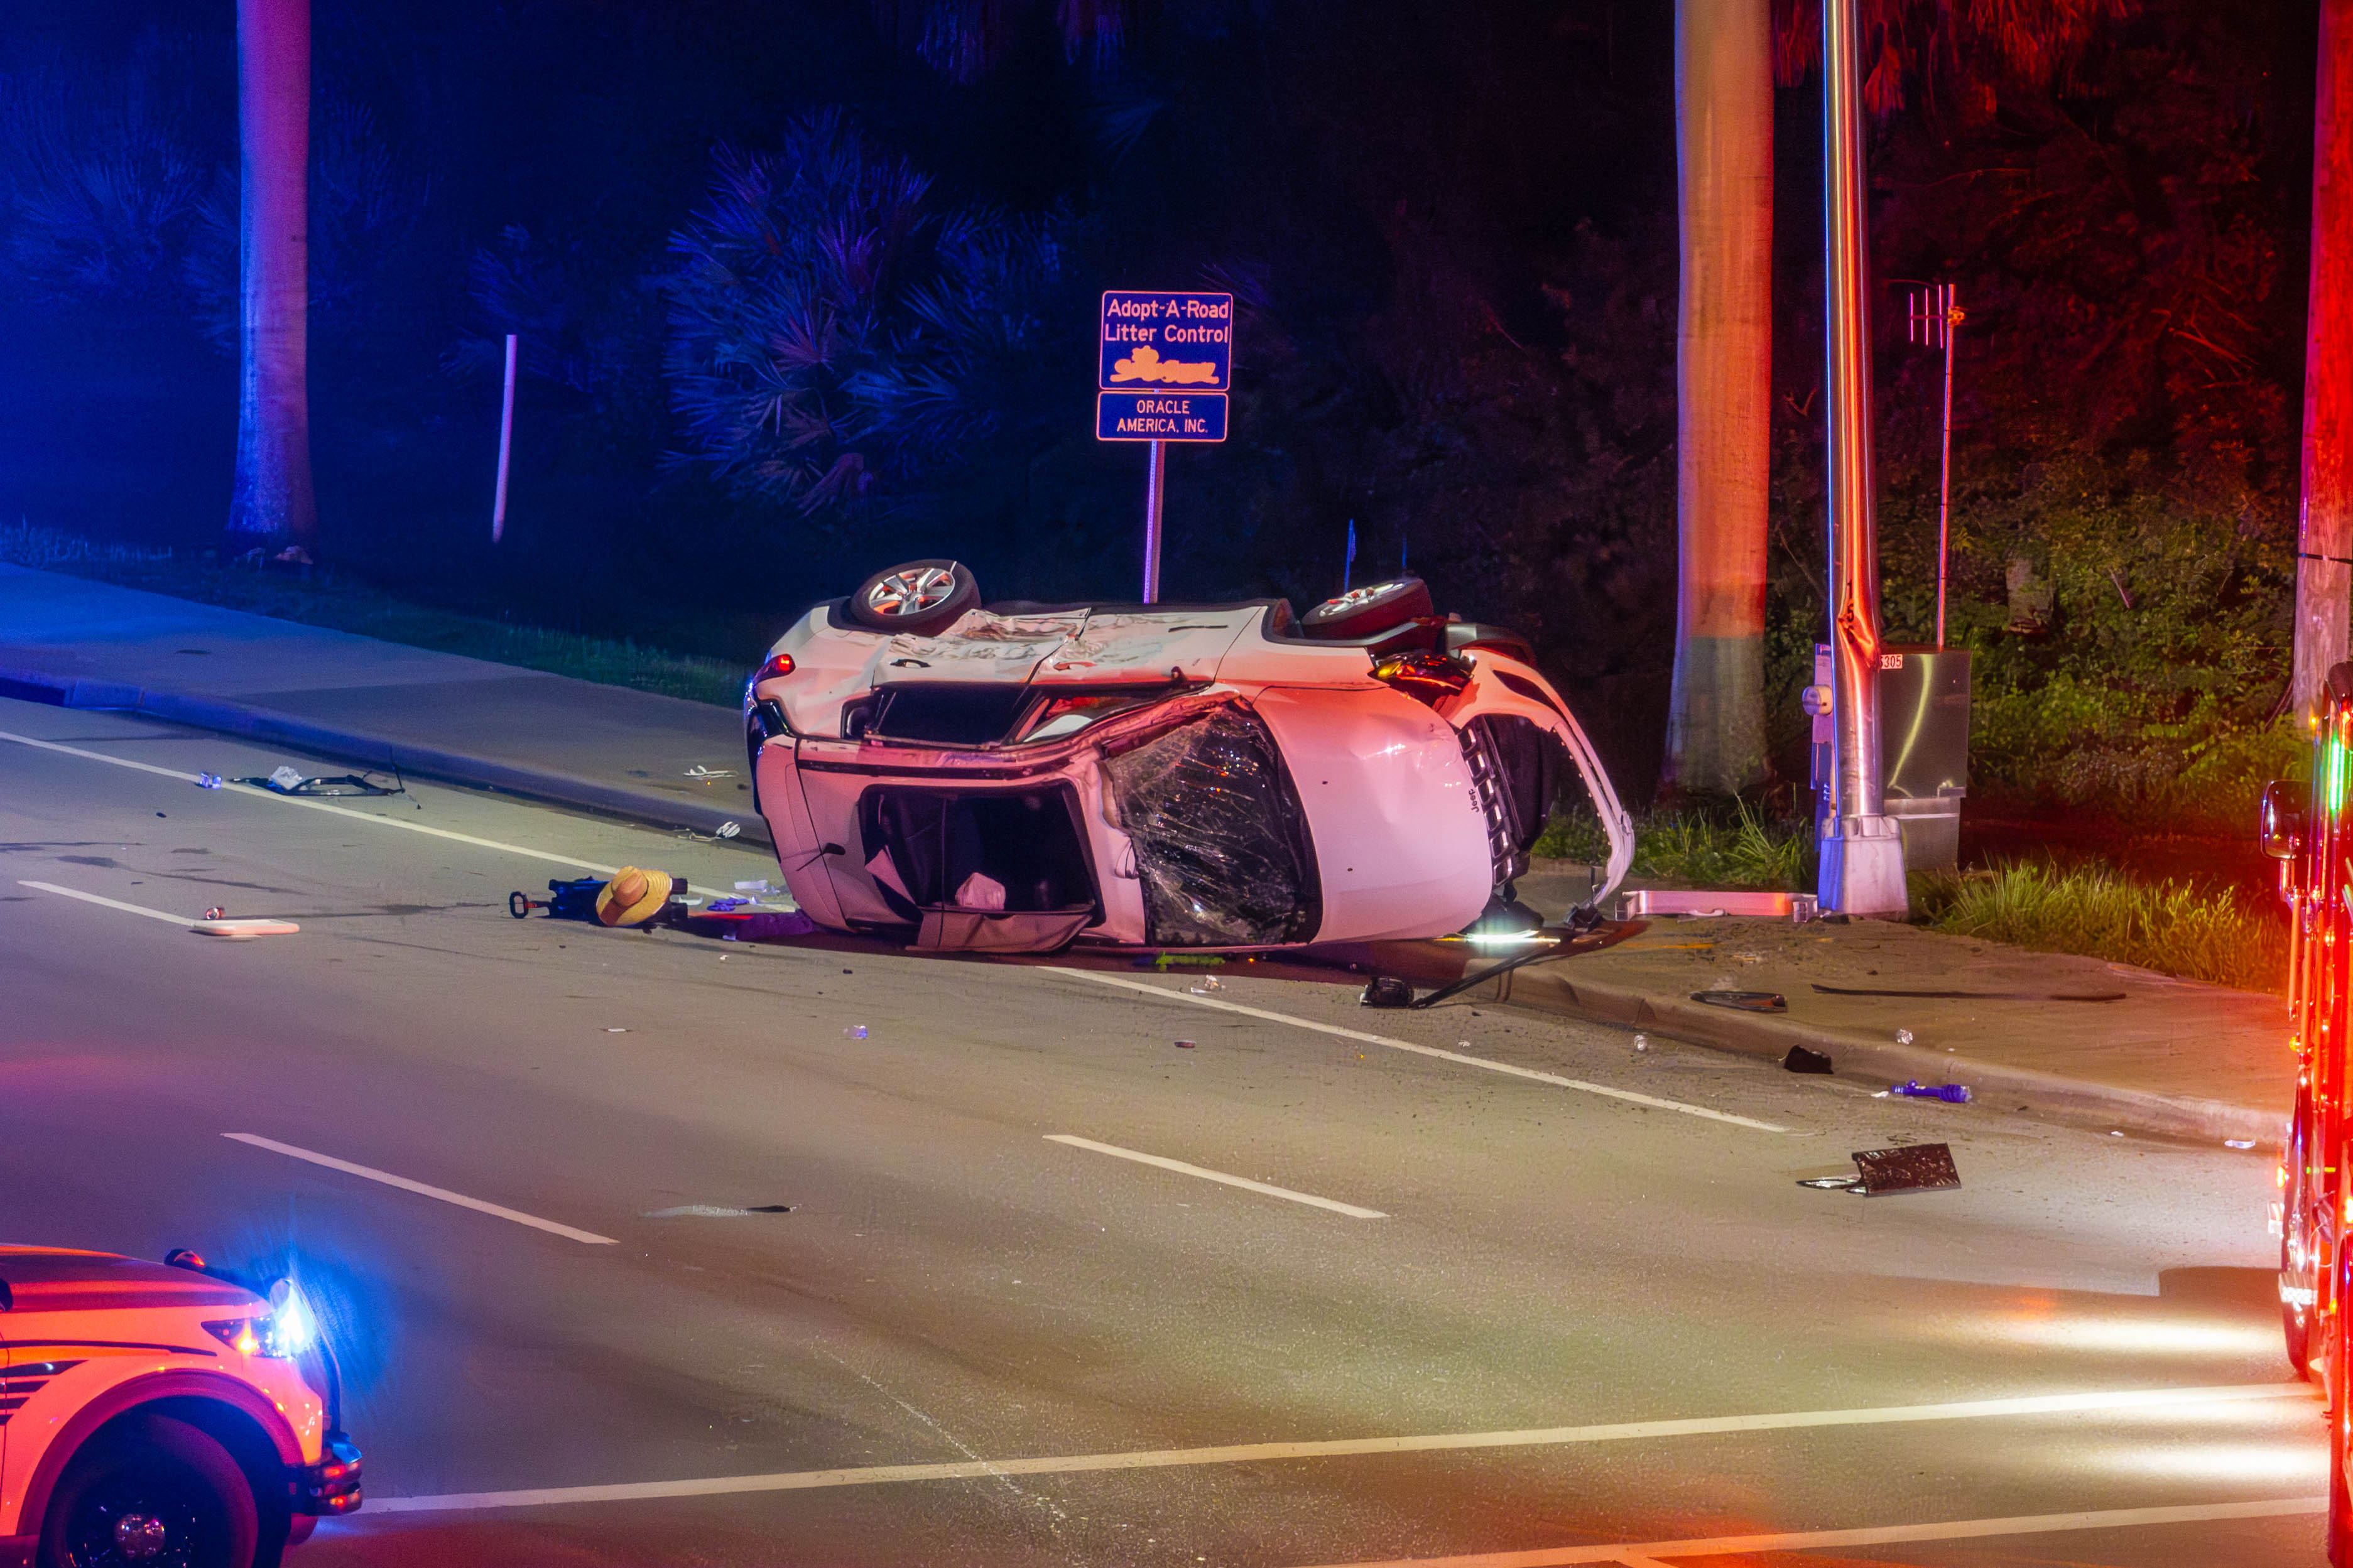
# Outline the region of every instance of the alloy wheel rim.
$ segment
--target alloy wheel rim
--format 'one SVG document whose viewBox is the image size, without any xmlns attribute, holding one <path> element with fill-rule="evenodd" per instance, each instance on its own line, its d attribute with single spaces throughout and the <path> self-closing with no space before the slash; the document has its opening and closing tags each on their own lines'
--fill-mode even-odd
<svg viewBox="0 0 2353 1568">
<path fill-rule="evenodd" d="M 894 573 L 885 577 L 868 593 L 868 607 L 879 615 L 902 616 L 921 613 L 946 601 L 956 591 L 956 582 L 951 570 L 931 566 L 917 572 Z"/>
</svg>

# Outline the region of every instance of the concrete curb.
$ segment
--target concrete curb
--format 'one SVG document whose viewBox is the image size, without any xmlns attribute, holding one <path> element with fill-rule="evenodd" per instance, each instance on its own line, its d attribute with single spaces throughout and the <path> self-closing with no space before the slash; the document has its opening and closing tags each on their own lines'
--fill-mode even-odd
<svg viewBox="0 0 2353 1568">
<path fill-rule="evenodd" d="M 1566 960 L 1509 971 L 1465 995 L 1652 1032 L 1678 1041 L 1778 1060 L 1794 1045 L 1832 1056 L 1839 1075 L 1863 1081 L 1966 1082 L 1979 1103 L 2000 1110 L 2021 1106 L 2073 1124 L 2102 1130 L 2123 1129 L 2202 1143 L 2244 1139 L 2263 1147 L 2279 1146 L 2290 1107 L 2270 1109 L 2108 1085 L 1818 1027 L 1780 1016 L 1751 1014 L 1571 978 Z"/>
<path fill-rule="evenodd" d="M 755 811 L 733 811 L 556 772 L 402 742 L 363 731 L 340 729 L 270 710 L 208 695 L 72 678 L 21 668 L 0 668 L 0 695 L 75 709 L 134 711 L 177 723 L 258 740 L 272 741 L 374 768 L 398 768 L 403 773 L 503 792 L 608 816 L 713 836 L 729 820 L 739 824 L 741 842 L 769 846 L 767 826 Z"/>
</svg>

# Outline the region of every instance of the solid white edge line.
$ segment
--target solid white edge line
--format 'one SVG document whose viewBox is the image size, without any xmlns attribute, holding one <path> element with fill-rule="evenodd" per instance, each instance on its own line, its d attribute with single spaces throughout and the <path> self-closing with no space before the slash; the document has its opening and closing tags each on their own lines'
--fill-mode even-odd
<svg viewBox="0 0 2353 1568">
<path fill-rule="evenodd" d="M 1324 1565 L 1327 1568 L 1561 1568 L 1579 1564 L 1647 1564 L 1666 1568 L 1660 1559 L 1810 1551 L 1827 1548 L 1987 1538 L 2000 1536 L 2293 1516 L 2326 1512 L 2327 1498 L 2316 1496 L 2198 1505 L 2163 1506 L 1763 1535 L 1705 1537 L 1610 1546 L 1599 1545 Z"/>
<path fill-rule="evenodd" d="M 1247 1005 L 1090 971 L 1060 966 L 1039 966 L 1047 972 L 1085 979 L 1179 1003 L 1195 1004 L 1371 1044 L 1646 1106 L 1768 1132 L 1784 1133 L 1789 1130 L 1784 1126 L 1634 1091 L 1602 1085 Z"/>
<path fill-rule="evenodd" d="M 391 1173 L 250 1133 L 226 1132 L 224 1138 L 360 1177 L 587 1244 L 617 1245 L 617 1239 L 595 1234 Z"/>
<path fill-rule="evenodd" d="M 540 851 L 406 820 L 364 812 L 322 801 L 285 795 L 248 785 L 223 783 L 219 792 L 321 811 L 383 826 L 389 826 L 470 846 L 612 876 L 618 868 L 591 862 L 577 857 Z M 0 730 L 0 740 L 166 777 L 195 785 L 199 775 Z"/>
<path fill-rule="evenodd" d="M 18 885 L 115 910 L 175 924 L 184 928 L 194 928 L 198 922 L 195 920 L 58 885 L 37 880 L 19 879 Z"/>
<path fill-rule="evenodd" d="M 870 1467 L 702 1479 L 408 1497 L 369 1497 L 371 1512 L 442 1511 L 651 1500 L 936 1480 L 1128 1470 L 1419 1452 L 1567 1445 L 1736 1432 L 2143 1408 L 2315 1396 L 2311 1384 L 2293 1383 L 2031 1396 L 1934 1405 L 1625 1423 L 1611 1425 L 1321 1441 L 1265 1443 L 1194 1448 Z"/>
<path fill-rule="evenodd" d="M 1390 1217 L 1384 1213 L 1162 1157 L 1068 1134 L 1046 1134 L 1046 1140 L 1265 1194 L 1318 1207 L 1360 1219 L 1377 1219 Z"/>
</svg>

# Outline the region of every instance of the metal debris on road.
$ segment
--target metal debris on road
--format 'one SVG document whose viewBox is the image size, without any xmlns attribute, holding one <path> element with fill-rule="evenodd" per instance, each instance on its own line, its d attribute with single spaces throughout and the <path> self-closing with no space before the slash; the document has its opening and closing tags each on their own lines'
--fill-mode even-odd
<svg viewBox="0 0 2353 1568">
<path fill-rule="evenodd" d="M 735 776 L 734 770 L 714 770 L 699 763 L 687 770 L 681 776 L 702 782 L 709 782 Z"/>
<path fill-rule="evenodd" d="M 1646 1034 L 1638 1032 L 1634 1035 L 1631 1044 L 1631 1050 L 1637 1054 L 1646 1054 L 1650 1049 L 1650 1043 Z"/>
<path fill-rule="evenodd" d="M 695 1204 L 690 1204 L 663 1209 L 644 1212 L 640 1217 L 653 1218 L 718 1217 L 747 1217 L 754 1215 L 790 1213 L 794 1205 L 774 1205 L 738 1207 Z"/>
<path fill-rule="evenodd" d="M 364 774 L 307 776 L 292 766 L 281 765 L 266 776 L 242 777 L 230 781 L 284 795 L 320 797 L 387 796 L 407 794 L 396 770 L 395 786 L 382 786 Z M 202 787 L 219 787 L 217 775 L 198 775 Z M 202 783 L 207 777 L 216 781 L 208 785 Z"/>
<path fill-rule="evenodd" d="M 1761 1014 L 1782 1014 L 1788 1011 L 1787 1002 L 1782 994 L 1720 988 L 1691 993 L 1691 999 L 1701 1004 Z"/>
<path fill-rule="evenodd" d="M 1908 1046 L 1914 1043 L 1915 1036 L 1908 1028 L 1898 1028 L 1894 1033 L 1895 1043 L 1904 1046 Z"/>
<path fill-rule="evenodd" d="M 1796 1184 L 1811 1189 L 1842 1191 L 1867 1196 L 1895 1193 L 1959 1187 L 1961 1184 L 1947 1143 L 1920 1143 L 1852 1153 L 1858 1173 L 1852 1176 L 1826 1176 L 1799 1179 Z"/>
</svg>

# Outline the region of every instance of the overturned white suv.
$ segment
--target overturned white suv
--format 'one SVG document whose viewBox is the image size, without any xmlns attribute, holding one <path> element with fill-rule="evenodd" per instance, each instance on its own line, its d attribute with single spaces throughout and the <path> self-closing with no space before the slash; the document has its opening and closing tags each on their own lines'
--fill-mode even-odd
<svg viewBox="0 0 2353 1568">
<path fill-rule="evenodd" d="M 0 1564 L 7 1568 L 257 1568 L 276 1563 L 284 1547 L 308 1538 L 320 1516 L 348 1514 L 361 1504 L 361 1454 L 341 1429 L 336 1365 L 301 1293 L 286 1279 L 255 1289 L 180 1250 L 161 1265 L 108 1253 L 0 1245 Z"/>
<path fill-rule="evenodd" d="M 794 899 L 818 924 L 937 950 L 1047 952 L 1071 943 L 1243 951 L 1461 933 L 1483 919 L 1526 926 L 1511 899 L 1567 763 L 1578 771 L 1610 842 L 1604 893 L 1624 874 L 1632 848 L 1629 822 L 1585 736 L 1516 634 L 1434 615 L 1427 587 L 1409 577 L 1356 591 L 1296 618 L 1281 599 L 1220 605 L 1000 604 L 985 607 L 964 565 L 928 560 L 879 574 L 850 598 L 816 606 L 778 640 L 745 690 L 747 737 L 758 800 Z"/>
</svg>

